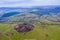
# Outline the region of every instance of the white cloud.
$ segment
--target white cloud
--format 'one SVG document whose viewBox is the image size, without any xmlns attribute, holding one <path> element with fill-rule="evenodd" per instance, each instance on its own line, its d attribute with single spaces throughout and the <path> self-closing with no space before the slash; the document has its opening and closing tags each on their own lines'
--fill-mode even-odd
<svg viewBox="0 0 60 40">
<path fill-rule="evenodd" d="M 26 1 L 24 0 L 0 0 L 1 2 L 5 2 L 3 1 L 7 2 L 11 2 L 22 1 Z"/>
<path fill-rule="evenodd" d="M 12 7 L 21 6 L 25 7 L 26 6 L 34 6 L 47 5 L 60 5 L 60 0 L 1 0 L 0 3 L 0 7 L 7 6 L 8 7 Z"/>
</svg>

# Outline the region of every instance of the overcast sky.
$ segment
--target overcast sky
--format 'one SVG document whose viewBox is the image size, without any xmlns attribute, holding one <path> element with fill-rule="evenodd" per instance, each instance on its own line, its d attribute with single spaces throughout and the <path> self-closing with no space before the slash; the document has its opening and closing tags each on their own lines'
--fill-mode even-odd
<svg viewBox="0 0 60 40">
<path fill-rule="evenodd" d="M 42 6 L 51 5 L 60 5 L 60 0 L 0 0 L 0 7 L 26 7 L 35 6 L 39 6 L 44 5 Z"/>
</svg>

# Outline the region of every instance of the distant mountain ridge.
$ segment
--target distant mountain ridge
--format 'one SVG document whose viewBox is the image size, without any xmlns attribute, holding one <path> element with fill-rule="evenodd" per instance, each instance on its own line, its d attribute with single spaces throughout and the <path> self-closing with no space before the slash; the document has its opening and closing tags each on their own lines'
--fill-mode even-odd
<svg viewBox="0 0 60 40">
<path fill-rule="evenodd" d="M 42 7 L 37 7 L 25 8 L 2 8 L 4 7 L 0 8 L 1 13 L 0 11 L 0 13 L 1 17 L 0 15 L 0 22 L 37 22 L 51 24 L 51 23 L 56 24 L 54 23 L 59 24 L 60 24 L 60 15 L 59 17 L 60 13 L 60 6 L 44 6 Z M 2 15 L 1 16 L 1 14 L 2 14 Z"/>
</svg>

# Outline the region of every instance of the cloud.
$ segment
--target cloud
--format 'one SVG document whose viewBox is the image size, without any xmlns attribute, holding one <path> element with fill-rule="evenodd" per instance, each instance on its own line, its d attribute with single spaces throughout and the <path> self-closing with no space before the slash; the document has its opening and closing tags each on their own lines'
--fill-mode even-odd
<svg viewBox="0 0 60 40">
<path fill-rule="evenodd" d="M 24 0 L 0 0 L 0 2 L 11 2 L 22 1 L 26 1 Z"/>
<path fill-rule="evenodd" d="M 4 7 L 2 6 L 9 7 L 15 7 L 20 6 L 24 7 L 27 6 L 25 7 L 30 6 L 34 6 L 47 5 L 60 5 L 60 0 L 1 0 L 0 3 L 0 7 Z"/>
</svg>

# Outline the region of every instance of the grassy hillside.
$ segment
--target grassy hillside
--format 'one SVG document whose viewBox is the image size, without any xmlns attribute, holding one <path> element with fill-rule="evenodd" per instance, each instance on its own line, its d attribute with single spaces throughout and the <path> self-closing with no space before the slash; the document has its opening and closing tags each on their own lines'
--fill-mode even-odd
<svg viewBox="0 0 60 40">
<path fill-rule="evenodd" d="M 0 24 L 0 40 L 60 40 L 60 26 L 56 25 L 41 25 L 37 23 L 34 23 L 35 28 L 33 28 L 35 29 L 25 34 L 23 33 L 18 33 L 15 29 L 14 31 L 14 26 L 17 24 Z"/>
</svg>

